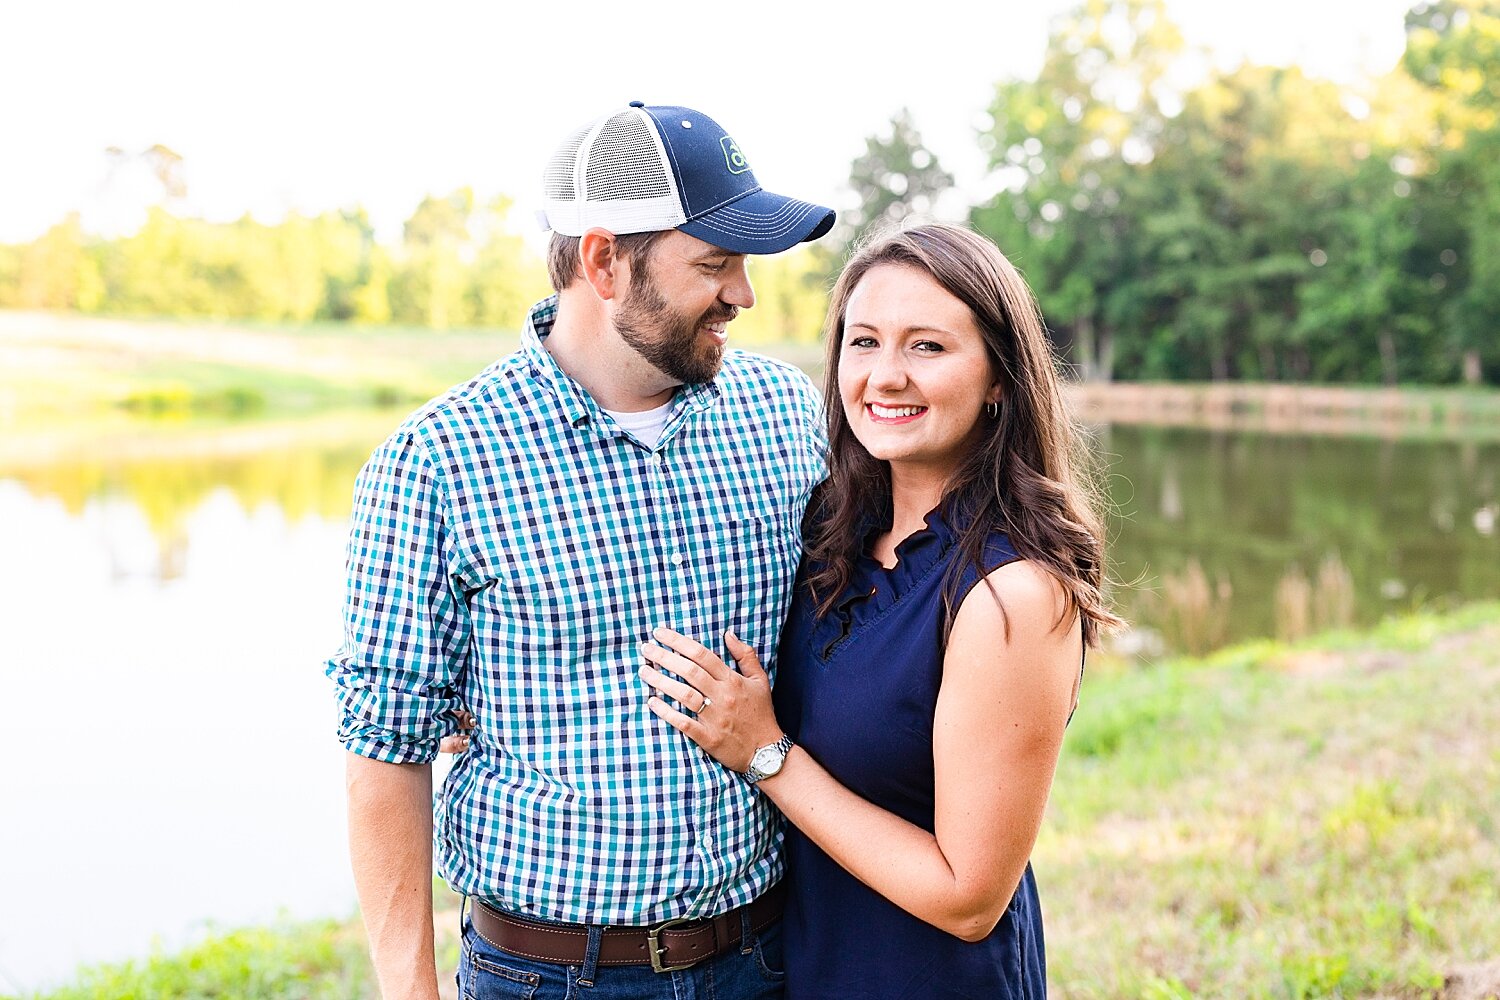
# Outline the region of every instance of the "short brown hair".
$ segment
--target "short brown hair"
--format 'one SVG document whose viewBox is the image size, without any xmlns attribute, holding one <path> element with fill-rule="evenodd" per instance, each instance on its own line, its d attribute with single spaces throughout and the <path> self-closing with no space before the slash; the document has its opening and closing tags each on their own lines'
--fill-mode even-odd
<svg viewBox="0 0 1500 1000">
<path fill-rule="evenodd" d="M 548 269 L 549 279 L 554 291 L 559 292 L 572 285 L 574 279 L 578 277 L 581 237 L 574 237 L 552 232 L 548 251 Z M 667 231 L 648 232 L 615 236 L 617 254 L 624 259 L 634 259 L 643 264 L 650 261 L 655 244 Z"/>
</svg>

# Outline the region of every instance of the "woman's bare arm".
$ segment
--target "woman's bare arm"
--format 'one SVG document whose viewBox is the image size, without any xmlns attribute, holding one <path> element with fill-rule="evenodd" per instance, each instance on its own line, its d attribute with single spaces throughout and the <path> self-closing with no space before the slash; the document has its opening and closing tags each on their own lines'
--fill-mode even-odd
<svg viewBox="0 0 1500 1000">
<path fill-rule="evenodd" d="M 1029 562 L 1014 562 L 995 571 L 971 591 L 962 604 L 950 636 L 934 721 L 935 829 L 931 833 L 849 792 L 801 748 L 794 748 L 780 773 L 759 783 L 792 823 L 843 867 L 887 899 L 921 919 L 966 940 L 982 940 L 996 925 L 1021 878 L 1039 829 L 1075 692 L 1081 653 L 1081 630 L 1075 616 L 1061 622 L 1063 591 L 1052 576 Z M 780 738 L 763 673 L 749 648 L 732 640 L 741 675 L 693 657 L 700 674 L 678 662 L 662 664 L 714 699 L 715 709 L 694 720 L 653 698 L 652 708 L 729 766 L 743 771 L 754 749 Z M 658 689 L 686 704 L 697 703 L 669 678 L 648 668 L 647 679 L 664 678 Z"/>
</svg>

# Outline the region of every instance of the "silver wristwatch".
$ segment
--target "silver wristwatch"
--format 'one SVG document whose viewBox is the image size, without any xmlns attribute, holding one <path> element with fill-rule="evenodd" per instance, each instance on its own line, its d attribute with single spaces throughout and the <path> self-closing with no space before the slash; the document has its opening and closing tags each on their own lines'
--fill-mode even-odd
<svg viewBox="0 0 1500 1000">
<path fill-rule="evenodd" d="M 781 739 L 772 744 L 758 748 L 752 756 L 749 767 L 745 774 L 746 780 L 752 784 L 779 773 L 793 744 L 791 737 L 784 734 Z"/>
</svg>

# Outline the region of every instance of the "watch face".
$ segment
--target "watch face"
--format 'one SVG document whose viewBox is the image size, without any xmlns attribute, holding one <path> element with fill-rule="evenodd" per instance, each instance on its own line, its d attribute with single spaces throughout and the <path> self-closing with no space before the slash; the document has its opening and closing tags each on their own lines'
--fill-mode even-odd
<svg viewBox="0 0 1500 1000">
<path fill-rule="evenodd" d="M 751 764 L 754 770 L 764 775 L 774 774 L 780 767 L 782 757 L 775 746 L 759 748 L 752 759 Z"/>
</svg>

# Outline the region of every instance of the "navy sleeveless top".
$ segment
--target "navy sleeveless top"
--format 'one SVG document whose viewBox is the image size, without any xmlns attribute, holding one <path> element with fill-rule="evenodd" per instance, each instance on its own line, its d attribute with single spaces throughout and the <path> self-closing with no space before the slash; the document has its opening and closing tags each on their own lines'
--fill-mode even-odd
<svg viewBox="0 0 1500 1000">
<path fill-rule="evenodd" d="M 955 534 L 938 510 L 927 516 L 927 527 L 896 547 L 897 565 L 888 571 L 868 555 L 856 564 L 848 589 L 825 617 L 818 619 L 802 573 L 779 650 L 775 697 L 778 718 L 795 741 L 852 792 L 930 832 L 934 829 L 933 723 L 943 664 L 944 586 L 956 561 L 955 608 L 986 573 L 1019 557 L 1003 533 L 990 536 L 981 575 L 962 554 Z M 787 1000 L 902 1000 L 1042 998 L 1046 992 L 1043 928 L 1034 878 L 1029 864 L 1002 919 L 987 939 L 971 944 L 917 919 L 859 882 L 790 824 L 786 837 L 789 894 L 784 927 Z"/>
</svg>

